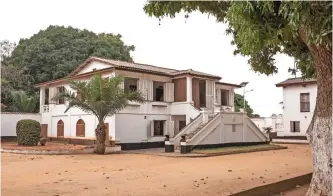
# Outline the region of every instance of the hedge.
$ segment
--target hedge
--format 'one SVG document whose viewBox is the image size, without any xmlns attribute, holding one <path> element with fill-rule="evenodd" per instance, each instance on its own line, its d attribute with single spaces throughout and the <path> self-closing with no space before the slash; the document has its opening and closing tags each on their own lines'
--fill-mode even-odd
<svg viewBox="0 0 333 196">
<path fill-rule="evenodd" d="M 16 127 L 17 141 L 18 145 L 33 146 L 37 146 L 40 139 L 41 129 L 40 124 L 38 121 L 32 120 L 27 120 L 22 120 L 18 121 Z"/>
</svg>

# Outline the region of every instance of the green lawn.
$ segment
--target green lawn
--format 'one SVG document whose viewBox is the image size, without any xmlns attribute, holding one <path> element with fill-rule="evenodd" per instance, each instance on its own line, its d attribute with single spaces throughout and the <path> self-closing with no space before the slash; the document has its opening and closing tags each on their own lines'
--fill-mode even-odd
<svg viewBox="0 0 333 196">
<path fill-rule="evenodd" d="M 270 150 L 285 149 L 288 147 L 284 146 L 268 144 L 262 144 L 264 145 L 260 145 L 242 146 L 222 147 L 218 148 L 204 149 L 195 149 L 191 152 L 193 153 L 202 154 L 208 154 L 206 155 L 215 154 L 222 154 L 220 155 L 227 154 L 233 154 L 250 152 L 265 151 Z"/>
</svg>

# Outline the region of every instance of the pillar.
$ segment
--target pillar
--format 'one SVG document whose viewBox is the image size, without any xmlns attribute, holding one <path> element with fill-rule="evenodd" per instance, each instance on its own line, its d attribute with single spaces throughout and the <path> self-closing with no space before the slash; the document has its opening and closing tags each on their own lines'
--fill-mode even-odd
<svg viewBox="0 0 333 196">
<path fill-rule="evenodd" d="M 192 77 L 188 76 L 185 78 L 187 79 L 186 83 L 187 85 L 187 89 L 186 87 L 187 91 L 186 94 L 187 99 L 186 101 L 190 103 L 190 102 L 194 101 L 192 99 Z"/>
<path fill-rule="evenodd" d="M 40 89 L 40 113 L 43 113 L 43 106 L 45 103 L 45 89 L 46 88 L 42 87 Z"/>
</svg>

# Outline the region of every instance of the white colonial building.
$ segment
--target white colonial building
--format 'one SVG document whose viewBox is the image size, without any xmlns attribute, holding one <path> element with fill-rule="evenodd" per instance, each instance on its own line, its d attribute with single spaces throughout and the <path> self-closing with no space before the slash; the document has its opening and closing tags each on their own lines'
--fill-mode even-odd
<svg viewBox="0 0 333 196">
<path fill-rule="evenodd" d="M 317 83 L 315 79 L 292 78 L 276 84 L 277 87 L 282 87 L 283 93 L 283 105 L 282 103 L 283 111 L 283 131 L 277 133 L 278 136 L 306 136 L 306 132 L 309 125 L 311 121 L 315 107 L 317 94 Z"/>
<path fill-rule="evenodd" d="M 192 70 L 178 70 L 165 68 L 144 64 L 124 62 L 94 57 L 90 57 L 65 78 L 47 82 L 36 85 L 40 90 L 40 106 L 42 130 L 45 136 L 58 139 L 62 138 L 85 143 L 93 142 L 95 138 L 95 129 L 98 122 L 95 117 L 76 108 L 72 108 L 68 112 L 64 113 L 68 103 L 63 100 L 51 101 L 52 97 L 58 92 L 64 91 L 64 89 L 71 90 L 65 79 L 76 80 L 87 80 L 95 73 L 101 73 L 103 77 L 112 77 L 120 74 L 125 78 L 121 88 L 142 91 L 147 103 L 141 104 L 132 102 L 125 108 L 112 117 L 108 117 L 105 122 L 108 128 L 108 138 L 119 143 L 123 149 L 146 148 L 164 145 L 165 133 L 179 142 L 180 134 L 190 134 L 189 141 L 192 145 L 207 144 L 215 144 L 239 142 L 265 142 L 266 139 L 255 125 L 242 113 L 234 113 L 234 88 L 240 88 L 240 85 L 219 82 L 222 77 Z M 221 108 L 224 112 L 221 116 Z"/>
</svg>

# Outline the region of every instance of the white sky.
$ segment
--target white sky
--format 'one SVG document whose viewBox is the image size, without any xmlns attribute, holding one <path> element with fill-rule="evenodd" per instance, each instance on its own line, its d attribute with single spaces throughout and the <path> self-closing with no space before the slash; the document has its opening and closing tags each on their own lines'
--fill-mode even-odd
<svg viewBox="0 0 333 196">
<path fill-rule="evenodd" d="M 146 0 L 98 0 L 94 1 L 80 0 L 67 1 L 63 0 L 52 1 L 38 0 L 12 0 L 0 2 L 0 7 L 6 9 L 1 9 L 0 40 L 6 39 L 17 42 L 21 38 L 27 38 L 50 25 L 61 25 L 90 30 L 96 33 L 120 33 L 123 37 L 124 42 L 128 45 L 135 45 L 136 48 L 132 55 L 135 62 L 144 63 L 171 68 L 182 69 L 193 69 L 221 76 L 223 82 L 240 84 L 243 80 L 249 82 L 247 90 L 253 89 L 255 90 L 246 94 L 246 98 L 253 109 L 262 116 L 269 116 L 273 113 L 281 113 L 282 89 L 274 86 L 277 83 L 291 77 L 287 71 L 288 67 L 293 67 L 293 59 L 284 55 L 278 55 L 275 60 L 280 72 L 276 75 L 272 76 L 259 75 L 251 71 L 246 58 L 233 55 L 233 48 L 230 44 L 231 37 L 225 35 L 225 24 L 215 23 L 215 18 L 197 13 L 191 14 L 186 23 L 184 16 L 180 15 L 174 19 L 162 19 L 160 27 L 156 18 L 150 18 L 142 11 Z M 242 94 L 242 89 L 238 89 L 237 92 Z"/>
</svg>

